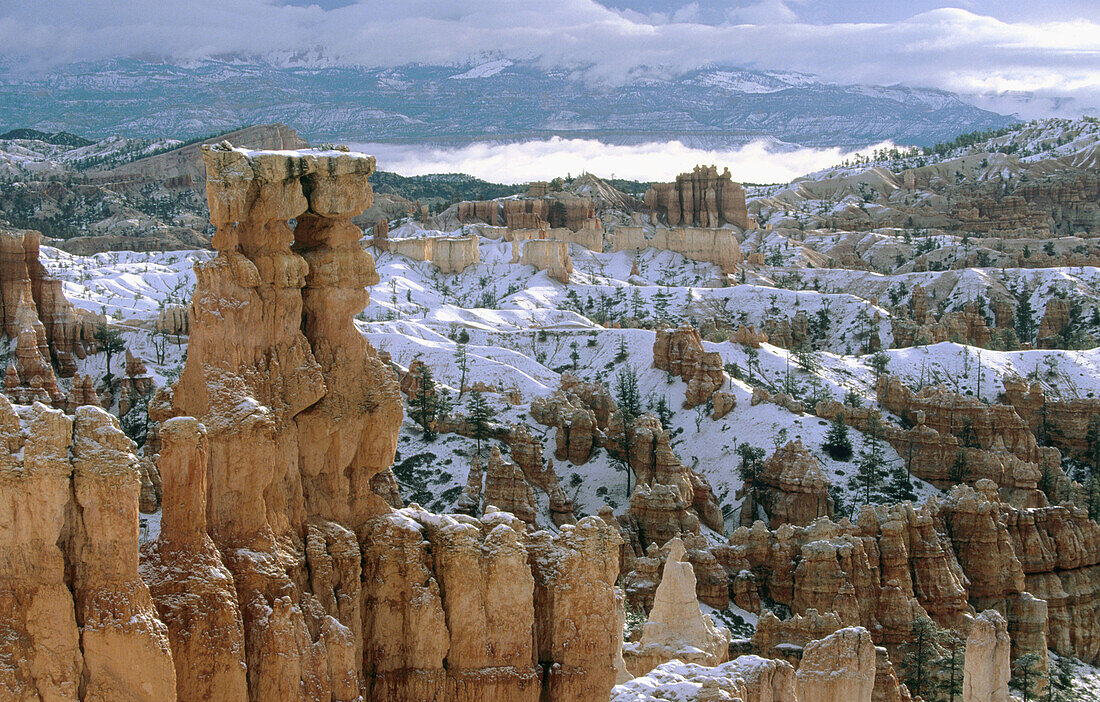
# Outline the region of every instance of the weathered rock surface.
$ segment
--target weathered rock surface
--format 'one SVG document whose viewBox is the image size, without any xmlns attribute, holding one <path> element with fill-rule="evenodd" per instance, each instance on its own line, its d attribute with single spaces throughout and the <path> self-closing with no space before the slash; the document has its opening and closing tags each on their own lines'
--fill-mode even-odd
<svg viewBox="0 0 1100 702">
<path fill-rule="evenodd" d="M 549 277 L 563 284 L 568 283 L 569 278 L 573 271 L 573 266 L 567 242 L 544 239 L 533 239 L 522 244 L 522 253 L 520 259 L 520 264 L 533 266 L 538 270 L 546 271 Z M 513 247 L 519 246 L 519 242 L 513 242 Z"/>
<path fill-rule="evenodd" d="M 81 407 L 73 418 L 39 404 L 21 409 L 22 418 L 0 397 L 0 439 L 7 445 L 0 471 L 0 551 L 4 579 L 0 584 L 0 688 L 10 700 L 54 699 L 127 700 L 154 702 L 175 699 L 175 677 L 167 629 L 157 618 L 148 590 L 138 575 L 137 527 L 140 478 L 131 443 L 119 429 L 117 420 L 98 407 Z"/>
<path fill-rule="evenodd" d="M 1011 672 L 1010 665 L 1011 643 L 1005 618 L 995 610 L 988 610 L 975 618 L 966 642 L 963 684 L 963 702 L 1008 702 L 1008 685 Z"/>
<path fill-rule="evenodd" d="M 757 496 L 768 517 L 772 528 L 787 523 L 798 526 L 806 526 L 819 517 L 833 518 L 833 501 L 828 492 L 829 482 L 817 461 L 805 448 L 799 440 L 795 440 L 778 449 L 764 464 L 763 469 L 755 482 L 755 489 L 748 490 L 742 509 L 742 525 L 751 526 L 755 512 L 753 494 Z"/>
<path fill-rule="evenodd" d="M 840 700 L 855 702 L 870 702 L 874 686 L 876 665 L 875 650 L 869 634 L 865 629 L 855 627 L 840 630 L 822 640 L 811 642 L 805 647 L 801 662 L 796 672 L 797 695 L 799 702 L 836 702 Z"/>
<path fill-rule="evenodd" d="M 648 619 L 644 626 L 640 642 L 624 645 L 624 656 L 628 668 L 634 676 L 643 675 L 659 665 L 673 659 L 710 666 L 724 662 L 727 658 L 730 635 L 728 629 L 716 627 L 711 619 L 701 613 L 697 600 L 694 570 L 690 564 L 682 561 L 685 551 L 683 544 L 678 538 L 669 543 L 670 550 Z"/>
<path fill-rule="evenodd" d="M 432 262 L 443 274 L 458 273 L 472 265 L 476 265 L 480 260 L 480 254 L 477 235 L 460 237 L 443 236 L 437 237 L 422 237 L 395 239 L 386 239 L 387 245 L 386 251 L 402 255 L 415 260 Z"/>
<path fill-rule="evenodd" d="M 730 229 L 709 229 L 693 227 L 685 228 L 658 228 L 649 244 L 654 248 L 678 253 L 692 260 L 715 264 L 726 274 L 731 274 L 736 272 L 740 263 L 744 260 L 738 241 Z"/>
<path fill-rule="evenodd" d="M 689 408 L 706 402 L 727 380 L 720 354 L 716 352 L 706 352 L 703 347 L 701 338 L 695 328 L 684 326 L 674 330 L 666 329 L 657 331 L 653 349 L 654 358 L 652 366 L 666 371 L 671 375 L 680 377 L 689 385 L 685 394 L 684 407 Z"/>
<path fill-rule="evenodd" d="M 652 218 L 662 217 L 671 227 L 681 225 L 703 227 L 718 227 L 724 224 L 731 224 L 746 230 L 749 226 L 744 191 L 740 185 L 733 182 L 728 169 L 719 174 L 716 167 L 696 166 L 693 172 L 678 175 L 674 183 L 653 184 L 644 196 Z"/>
</svg>

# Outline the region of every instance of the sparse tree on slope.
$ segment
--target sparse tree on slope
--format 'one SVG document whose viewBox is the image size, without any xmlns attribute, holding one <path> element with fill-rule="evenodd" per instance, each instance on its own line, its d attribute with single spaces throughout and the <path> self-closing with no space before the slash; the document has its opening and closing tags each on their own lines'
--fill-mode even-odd
<svg viewBox="0 0 1100 702">
<path fill-rule="evenodd" d="M 93 337 L 98 341 L 102 349 L 106 355 L 106 379 L 113 377 L 111 370 L 111 364 L 113 356 L 124 352 L 126 347 L 121 335 L 121 331 L 115 328 L 108 326 L 106 322 L 99 322 L 93 333 Z"/>
<path fill-rule="evenodd" d="M 476 442 L 476 449 L 479 457 L 481 453 L 482 442 L 490 436 L 490 423 L 495 416 L 495 412 L 478 390 L 472 390 L 467 406 L 468 417 L 472 427 L 473 438 Z"/>
</svg>

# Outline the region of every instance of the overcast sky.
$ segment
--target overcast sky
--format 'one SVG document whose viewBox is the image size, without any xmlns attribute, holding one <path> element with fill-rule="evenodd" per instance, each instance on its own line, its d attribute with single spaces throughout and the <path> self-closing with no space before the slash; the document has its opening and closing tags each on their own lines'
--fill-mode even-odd
<svg viewBox="0 0 1100 702">
<path fill-rule="evenodd" d="M 928 0 L 700 0 L 690 3 L 649 0 L 553 0 L 541 3 L 519 0 L 191 0 L 184 2 L 166 0 L 0 0 L 0 53 L 20 59 L 15 70 L 28 72 L 71 60 L 130 55 L 194 58 L 224 53 L 262 54 L 316 49 L 343 62 L 375 66 L 460 61 L 491 51 L 554 65 L 582 66 L 596 79 L 615 80 L 652 71 L 668 72 L 713 63 L 808 72 L 836 81 L 924 86 L 990 96 L 985 104 L 998 109 L 997 95 L 1007 91 L 1029 91 L 1044 97 L 1073 97 L 1078 110 L 1100 106 L 1100 3 L 1096 0 L 977 0 L 946 5 Z"/>
</svg>

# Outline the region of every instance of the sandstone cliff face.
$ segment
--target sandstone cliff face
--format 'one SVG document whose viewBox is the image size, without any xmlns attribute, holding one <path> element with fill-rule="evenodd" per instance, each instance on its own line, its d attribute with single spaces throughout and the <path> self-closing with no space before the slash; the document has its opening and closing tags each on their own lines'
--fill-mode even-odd
<svg viewBox="0 0 1100 702">
<path fill-rule="evenodd" d="M 430 261 L 444 274 L 458 273 L 470 266 L 480 262 L 480 254 L 477 235 L 463 237 L 423 237 L 400 239 L 386 239 L 387 246 L 385 250 L 420 261 Z"/>
<path fill-rule="evenodd" d="M 1100 398 L 1082 398 L 1062 399 L 1048 398 L 1039 384 L 1031 383 L 1017 376 L 1010 375 L 1003 379 L 1005 391 L 1001 399 L 1011 406 L 1033 432 L 1039 432 L 1041 428 L 1049 436 L 1051 444 L 1067 454 L 1082 457 L 1087 449 L 1087 437 L 1090 423 L 1094 415 L 1100 416 Z"/>
<path fill-rule="evenodd" d="M 963 702 L 1007 702 L 1009 690 L 1011 642 L 1004 617 L 995 610 L 988 610 L 975 618 L 966 642 L 964 663 Z"/>
<path fill-rule="evenodd" d="M 122 433 L 115 419 L 99 408 L 81 407 L 73 418 L 39 404 L 16 411 L 0 397 L 0 438 L 6 445 L 0 479 L 0 554 L 5 577 L 0 586 L 0 635 L 5 653 L 0 658 L 0 689 L 15 700 L 64 699 L 160 701 L 174 699 L 175 677 L 167 629 L 157 618 L 148 591 L 138 575 L 137 540 L 139 472 L 130 441 Z"/>
<path fill-rule="evenodd" d="M 573 266 L 566 242 L 543 239 L 533 239 L 523 244 L 520 262 L 524 265 L 532 265 L 538 270 L 545 270 L 550 278 L 564 284 L 568 283 L 569 278 L 573 271 Z M 513 242 L 513 248 L 520 244 Z"/>
<path fill-rule="evenodd" d="M 695 261 L 711 263 L 718 266 L 726 275 L 737 272 L 739 264 L 744 260 L 738 241 L 729 229 L 683 228 L 658 228 L 653 238 L 649 243 L 653 248 L 675 252 Z"/>
<path fill-rule="evenodd" d="M 662 217 L 670 227 L 680 225 L 704 227 L 718 227 L 724 224 L 731 224 L 746 230 L 750 226 L 745 201 L 744 189 L 733 181 L 727 168 L 720 175 L 715 167 L 696 166 L 693 172 L 678 175 L 674 183 L 655 184 L 645 193 L 645 204 L 649 207 L 652 218 Z"/>
<path fill-rule="evenodd" d="M 669 541 L 669 552 L 660 584 L 656 591 L 654 601 L 639 641 L 625 646 L 624 653 L 627 667 L 634 676 L 644 675 L 658 665 L 674 659 L 710 666 L 718 665 L 727 659 L 730 636 L 728 629 L 716 627 L 709 617 L 702 614 L 698 604 L 694 571 L 691 565 L 682 561 L 686 550 L 679 538 Z"/>
<path fill-rule="evenodd" d="M 727 377 L 724 371 L 720 355 L 716 352 L 705 352 L 698 332 L 691 327 L 686 326 L 673 330 L 657 330 L 653 351 L 654 356 L 653 367 L 664 370 L 674 376 L 680 376 L 688 385 L 685 396 L 684 407 L 689 408 L 706 402 L 726 381 Z"/>
<path fill-rule="evenodd" d="M 64 296 L 61 280 L 52 279 L 38 259 L 41 234 L 31 230 L 2 230 L 0 234 L 0 309 L 4 335 L 17 340 L 16 367 L 21 385 L 28 387 L 46 387 L 51 402 L 56 402 L 56 384 L 51 363 L 55 364 L 63 377 L 72 376 L 76 369 L 76 360 L 84 358 L 96 345 L 92 337 L 93 328 L 89 315 L 75 309 Z"/>
<path fill-rule="evenodd" d="M 840 700 L 855 702 L 870 702 L 874 686 L 876 664 L 874 647 L 867 631 L 861 628 L 847 628 L 838 631 L 822 640 L 809 643 L 806 647 L 796 674 L 798 702 L 832 702 Z"/>
<path fill-rule="evenodd" d="M 742 525 L 751 526 L 755 512 L 753 496 L 757 494 L 773 528 L 785 523 L 804 527 L 820 517 L 833 518 L 833 501 L 828 492 L 829 482 L 817 461 L 805 448 L 798 439 L 778 449 L 765 463 L 754 489 L 750 490 L 742 507 Z"/>
</svg>

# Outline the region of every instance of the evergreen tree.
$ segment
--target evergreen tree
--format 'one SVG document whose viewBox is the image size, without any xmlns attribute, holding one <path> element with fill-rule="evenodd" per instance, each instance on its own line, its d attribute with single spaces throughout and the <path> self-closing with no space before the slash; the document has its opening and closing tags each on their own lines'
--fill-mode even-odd
<svg viewBox="0 0 1100 702">
<path fill-rule="evenodd" d="M 970 476 L 970 471 L 964 451 L 961 450 L 957 452 L 955 460 L 949 471 L 949 476 L 953 484 L 962 484 L 967 482 Z"/>
<path fill-rule="evenodd" d="M 853 450 L 844 416 L 843 414 L 838 414 L 833 420 L 822 448 L 833 460 L 844 461 L 850 460 L 853 454 Z"/>
<path fill-rule="evenodd" d="M 617 362 L 623 362 L 627 360 L 628 356 L 628 351 L 625 340 L 625 336 L 621 335 L 620 334 L 619 339 L 618 349 L 614 360 Z"/>
<path fill-rule="evenodd" d="M 452 397 L 450 390 L 445 387 L 439 387 L 437 390 L 435 404 L 435 411 L 437 420 L 442 420 L 448 418 L 455 405 L 455 401 Z"/>
<path fill-rule="evenodd" d="M 881 438 L 882 430 L 881 424 L 877 418 L 873 416 L 866 431 L 867 437 L 860 452 L 857 470 L 851 479 L 851 486 L 862 492 L 864 504 L 870 504 L 873 497 L 877 497 L 881 492 L 886 474 L 884 463 L 884 451 Z"/>
<path fill-rule="evenodd" d="M 981 448 L 972 420 L 968 417 L 965 421 L 959 436 L 961 446 L 965 448 Z"/>
<path fill-rule="evenodd" d="M 480 457 L 482 442 L 490 436 L 490 423 L 495 416 L 495 412 L 482 395 L 480 391 L 473 390 L 467 405 L 468 418 L 472 426 L 473 437 L 476 442 L 477 453 Z"/>
<path fill-rule="evenodd" d="M 909 640 L 902 645 L 904 681 L 913 697 L 926 696 L 931 691 L 933 675 L 939 658 L 940 650 L 937 643 L 940 633 L 939 627 L 922 611 L 912 622 Z"/>
<path fill-rule="evenodd" d="M 639 290 L 635 288 L 632 295 L 631 300 L 632 316 L 636 319 L 642 319 L 644 310 L 644 302 Z"/>
<path fill-rule="evenodd" d="M 461 399 L 465 387 L 469 364 L 466 342 L 459 342 L 456 346 L 454 357 L 456 367 L 460 374 L 460 379 L 458 391 L 458 398 Z"/>
<path fill-rule="evenodd" d="M 1047 702 L 1073 702 L 1081 698 L 1076 694 L 1075 689 L 1076 666 L 1073 659 L 1068 656 L 1059 656 L 1054 661 L 1049 672 Z"/>
<path fill-rule="evenodd" d="M 424 438 L 429 441 L 434 440 L 436 433 L 434 429 L 437 410 L 437 396 L 434 379 L 430 367 L 421 364 L 415 392 L 409 401 L 410 408 L 409 413 L 410 418 L 421 427 Z"/>
<path fill-rule="evenodd" d="M 1034 312 L 1030 302 L 1031 292 L 1025 287 L 1022 292 L 1017 293 L 1019 299 L 1015 313 L 1014 325 L 1016 331 L 1017 337 L 1021 343 L 1033 343 L 1036 331 L 1036 326 L 1034 318 Z"/>
<path fill-rule="evenodd" d="M 889 355 L 882 351 L 879 351 L 870 356 L 869 363 L 874 373 L 876 381 L 885 373 L 887 372 L 890 359 Z"/>
<path fill-rule="evenodd" d="M 909 473 L 904 464 L 898 464 L 890 469 L 890 478 L 888 483 L 885 488 L 885 493 L 891 502 L 915 501 L 917 498 Z"/>
<path fill-rule="evenodd" d="M 570 345 L 571 351 L 569 356 L 571 360 L 574 372 L 578 369 L 579 359 L 580 361 L 580 355 L 578 349 L 578 345 L 576 341 L 572 341 Z"/>
<path fill-rule="evenodd" d="M 663 394 L 656 400 L 655 411 L 663 426 L 666 430 L 670 428 L 673 415 L 666 398 Z"/>
<path fill-rule="evenodd" d="M 641 399 L 639 394 L 637 376 L 633 369 L 629 367 L 619 371 L 616 377 L 616 387 L 615 391 L 618 410 L 632 423 L 634 419 L 641 415 Z"/>
<path fill-rule="evenodd" d="M 946 630 L 941 633 L 938 642 L 944 652 L 939 661 L 938 667 L 941 672 L 941 677 L 937 682 L 936 689 L 941 699 L 945 702 L 955 702 L 962 699 L 965 643 L 954 630 Z"/>
<path fill-rule="evenodd" d="M 635 420 L 641 413 L 641 400 L 638 389 L 636 372 L 628 366 L 617 374 L 615 392 L 616 396 L 617 410 L 616 414 L 620 417 L 623 428 L 618 447 L 621 454 L 621 464 L 626 474 L 626 494 L 629 498 L 631 488 L 631 470 L 630 461 L 632 450 L 632 440 Z"/>
<path fill-rule="evenodd" d="M 795 360 L 797 365 L 804 371 L 811 373 L 815 373 L 819 366 L 818 361 L 816 356 L 808 344 L 804 344 L 794 351 Z"/>
<path fill-rule="evenodd" d="M 758 478 L 763 468 L 763 461 L 765 453 L 764 449 L 752 446 L 745 441 L 737 446 L 736 451 L 740 458 L 738 473 L 748 494 L 754 506 L 759 504 L 758 493 Z"/>
<path fill-rule="evenodd" d="M 1045 677 L 1042 668 L 1042 661 L 1040 655 L 1034 652 L 1028 652 L 1017 658 L 1012 666 L 1011 685 L 1022 693 L 1023 702 L 1028 702 L 1036 699 L 1036 693 L 1040 689 L 1042 681 Z"/>
</svg>

